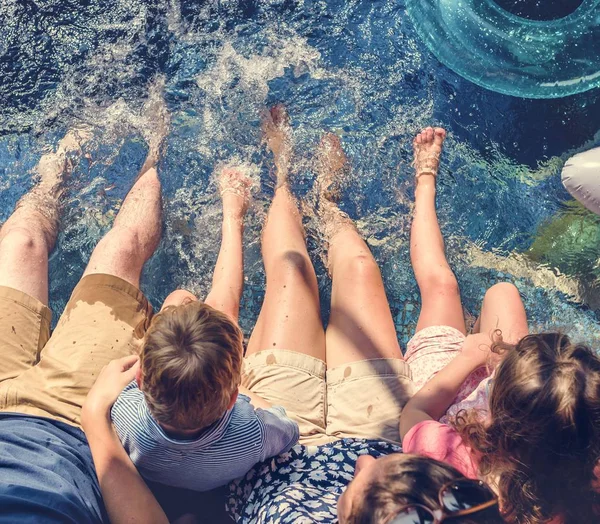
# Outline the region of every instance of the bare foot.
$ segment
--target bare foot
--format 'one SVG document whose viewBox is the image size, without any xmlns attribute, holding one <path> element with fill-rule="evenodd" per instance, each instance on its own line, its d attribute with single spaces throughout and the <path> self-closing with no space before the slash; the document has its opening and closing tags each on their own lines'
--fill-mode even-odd
<svg viewBox="0 0 600 524">
<path fill-rule="evenodd" d="M 92 135 L 91 129 L 87 127 L 82 127 L 80 128 L 74 128 L 68 131 L 61 141 L 59 142 L 58 151 L 63 151 L 66 153 L 77 151 L 81 151 L 82 146 L 91 139 Z"/>
<path fill-rule="evenodd" d="M 287 182 L 292 153 L 291 132 L 291 128 L 287 112 L 283 104 L 277 104 L 268 111 L 264 111 L 262 122 L 262 129 L 265 143 L 273 155 L 276 168 L 277 187 L 279 187 Z"/>
<path fill-rule="evenodd" d="M 144 104 L 142 111 L 142 116 L 147 125 L 142 129 L 142 133 L 149 147 L 147 158 L 140 171 L 141 175 L 148 169 L 155 166 L 163 155 L 166 138 L 169 132 L 170 124 L 170 115 L 164 98 L 165 78 L 162 76 L 157 76 L 151 83 L 148 90 L 148 97 Z"/>
<path fill-rule="evenodd" d="M 41 157 L 36 168 L 39 178 L 37 184 L 18 201 L 17 209 L 28 209 L 27 213 L 32 213 L 40 219 L 39 223 L 49 250 L 53 248 L 58 232 L 65 186 L 64 180 L 72 165 L 72 159 L 68 154 L 73 153 L 81 153 L 81 146 L 91 138 L 92 134 L 88 128 L 70 130 L 59 143 L 56 152 L 46 154 Z"/>
<path fill-rule="evenodd" d="M 347 214 L 340 210 L 337 204 L 339 199 L 344 175 L 348 172 L 349 163 L 340 140 L 336 135 L 329 133 L 324 135 L 319 145 L 317 153 L 317 167 L 318 173 L 317 180 L 319 195 L 317 209 L 319 220 L 319 228 L 325 242 L 330 246 L 335 236 L 348 228 L 356 229 L 354 224 Z M 329 267 L 327 258 L 324 252 L 324 264 Z"/>
<path fill-rule="evenodd" d="M 346 155 L 342 148 L 341 141 L 337 135 L 330 133 L 326 133 L 322 138 L 317 151 L 317 161 L 318 179 L 320 197 L 333 202 L 337 202 L 340 197 L 342 178 L 349 168 L 349 163 Z"/>
<path fill-rule="evenodd" d="M 83 127 L 69 130 L 59 142 L 56 152 L 43 155 L 40 159 L 37 166 L 37 171 L 40 176 L 40 182 L 52 185 L 60 183 L 64 175 L 69 172 L 71 165 L 69 157 L 69 153 L 82 153 L 82 147 L 92 136 L 92 131 L 88 128 Z"/>
<path fill-rule="evenodd" d="M 414 154 L 414 163 L 417 181 L 423 175 L 430 175 L 436 178 L 439 165 L 439 159 L 442 151 L 442 147 L 446 136 L 446 131 L 442 128 L 435 128 L 429 127 L 417 134 L 413 142 Z"/>
<path fill-rule="evenodd" d="M 223 210 L 224 216 L 239 219 L 243 219 L 248 207 L 251 197 L 251 188 L 253 184 L 253 180 L 244 169 L 238 166 L 233 166 L 229 167 L 224 167 L 220 173 L 218 182 L 223 205 Z"/>
</svg>

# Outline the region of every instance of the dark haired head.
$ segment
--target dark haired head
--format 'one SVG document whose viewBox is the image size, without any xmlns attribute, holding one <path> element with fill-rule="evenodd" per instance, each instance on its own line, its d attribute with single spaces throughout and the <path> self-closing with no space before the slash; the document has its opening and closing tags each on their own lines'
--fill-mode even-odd
<svg viewBox="0 0 600 524">
<path fill-rule="evenodd" d="M 424 506 L 433 511 L 440 510 L 439 492 L 447 483 L 463 478 L 462 474 L 454 468 L 442 462 L 422 456 L 405 454 L 393 454 L 376 460 L 369 457 L 366 465 L 357 466 L 355 477 L 338 503 L 338 516 L 341 524 L 389 524 L 402 508 L 413 505 Z M 497 505 L 468 517 L 447 519 L 448 522 L 466 524 L 503 524 Z"/>
</svg>

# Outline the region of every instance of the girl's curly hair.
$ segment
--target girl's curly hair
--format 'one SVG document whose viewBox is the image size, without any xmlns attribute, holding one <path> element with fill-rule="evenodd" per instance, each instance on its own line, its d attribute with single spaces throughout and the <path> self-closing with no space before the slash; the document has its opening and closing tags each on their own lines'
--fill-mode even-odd
<svg viewBox="0 0 600 524">
<path fill-rule="evenodd" d="M 593 488 L 593 483 L 598 480 L 593 472 L 600 458 L 600 360 L 590 348 L 581 344 L 573 344 L 567 336 L 560 333 L 546 333 L 526 336 L 514 346 L 499 342 L 494 345 L 494 351 L 505 351 L 506 355 L 497 370 L 490 395 L 490 417 L 488 421 L 477 420 L 477 413 L 460 412 L 453 423 L 467 445 L 471 447 L 478 460 L 480 474 L 497 486 L 507 520 L 523 524 L 541 524 L 558 515 L 567 523 L 595 522 L 598 517 L 599 495 Z"/>
</svg>

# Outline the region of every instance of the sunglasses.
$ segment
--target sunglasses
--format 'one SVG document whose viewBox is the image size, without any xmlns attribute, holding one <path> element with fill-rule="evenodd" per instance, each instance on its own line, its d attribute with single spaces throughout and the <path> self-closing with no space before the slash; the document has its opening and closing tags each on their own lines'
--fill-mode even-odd
<svg viewBox="0 0 600 524">
<path fill-rule="evenodd" d="M 438 496 L 440 508 L 433 510 L 418 504 L 403 507 L 388 524 L 439 524 L 448 519 L 452 519 L 463 516 L 470 516 L 489 508 L 498 504 L 498 499 L 494 492 L 482 481 L 463 478 L 447 483 L 440 490 Z"/>
</svg>

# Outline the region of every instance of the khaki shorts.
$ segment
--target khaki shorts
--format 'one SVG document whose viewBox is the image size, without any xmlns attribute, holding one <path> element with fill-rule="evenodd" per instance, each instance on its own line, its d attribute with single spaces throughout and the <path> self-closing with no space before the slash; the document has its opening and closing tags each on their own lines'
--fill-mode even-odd
<svg viewBox="0 0 600 524">
<path fill-rule="evenodd" d="M 51 311 L 33 297 L 11 288 L 0 287 L 0 411 L 21 413 L 51 418 L 80 427 L 80 411 L 87 394 L 99 373 L 108 362 L 134 353 L 137 349 L 137 341 L 144 333 L 152 314 L 151 307 L 141 291 L 124 280 L 110 275 L 94 274 L 83 278 L 76 287 L 51 337 L 50 334 Z"/>
<path fill-rule="evenodd" d="M 414 392 L 409 365 L 401 359 L 380 359 L 359 361 L 328 370 L 323 361 L 301 353 L 277 349 L 262 351 L 245 358 L 242 385 L 273 404 L 283 406 L 291 418 L 297 421 L 300 427 L 300 443 L 306 445 L 322 444 L 344 438 L 363 438 L 389 441 L 400 445 L 399 422 L 402 409 Z"/>
</svg>

